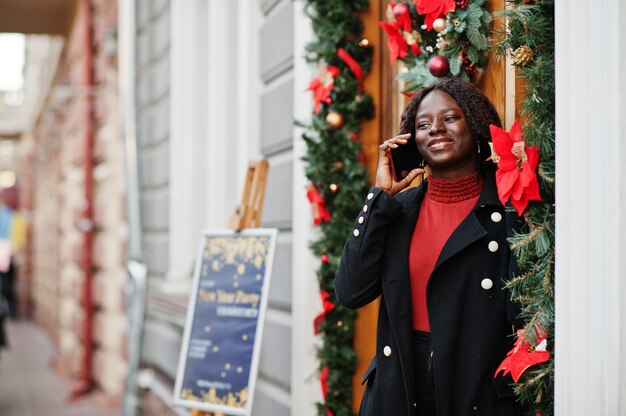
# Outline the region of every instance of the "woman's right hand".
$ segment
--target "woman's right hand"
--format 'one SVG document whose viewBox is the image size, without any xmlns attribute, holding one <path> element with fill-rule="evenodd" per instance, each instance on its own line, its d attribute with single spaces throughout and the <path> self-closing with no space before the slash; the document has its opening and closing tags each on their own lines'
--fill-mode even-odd
<svg viewBox="0 0 626 416">
<path fill-rule="evenodd" d="M 426 170 L 417 168 L 412 170 L 406 177 L 397 182 L 392 175 L 391 164 L 390 150 L 406 144 L 412 134 L 408 133 L 399 135 L 387 140 L 379 146 L 379 155 L 375 186 L 376 186 L 392 196 L 406 188 L 418 175 L 423 174 Z"/>
</svg>

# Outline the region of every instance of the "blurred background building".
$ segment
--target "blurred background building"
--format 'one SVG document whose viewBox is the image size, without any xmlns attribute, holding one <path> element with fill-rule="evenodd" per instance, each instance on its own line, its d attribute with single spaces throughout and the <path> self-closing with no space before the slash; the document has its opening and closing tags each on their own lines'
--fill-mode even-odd
<svg viewBox="0 0 626 416">
<path fill-rule="evenodd" d="M 14 172 L 20 191 L 20 210 L 28 221 L 28 237 L 18 269 L 19 316 L 32 316 L 55 343 L 55 370 L 75 382 L 74 394 L 100 389 L 123 408 L 127 374 L 139 371 L 142 390 L 136 407 L 145 414 L 187 414 L 169 406 L 176 371 L 196 250 L 202 228 L 225 228 L 240 197 L 249 160 L 267 158 L 270 166 L 262 224 L 280 230 L 255 399 L 255 414 L 291 415 L 293 397 L 302 396 L 297 405 L 312 409 L 321 389 L 315 379 L 314 347 L 311 323 L 320 302 L 305 289 L 296 296 L 294 286 L 316 290 L 313 264 L 308 249 L 310 216 L 299 155 L 294 155 L 294 96 L 310 113 L 310 98 L 303 92 L 315 69 L 306 67 L 295 85 L 295 51 L 304 49 L 294 36 L 294 19 L 303 17 L 292 1 L 227 2 L 148 0 L 119 3 L 112 0 L 60 0 L 47 2 L 0 2 L 0 32 L 19 32 L 24 46 L 24 85 L 5 93 L 0 113 L 0 182 L 4 172 Z M 146 305 L 140 362 L 130 369 L 129 308 L 140 306 Z M 126 259 L 135 256 L 148 267 L 146 293 L 129 299 Z M 126 180 L 133 172 L 125 164 L 124 148 L 132 138 L 139 181 Z M 132 240 L 126 214 L 138 206 L 139 234 Z M 301 235 L 294 237 L 294 211 L 299 210 Z M 126 194 L 140 204 L 128 208 Z M 298 318 L 294 310 L 294 304 L 301 305 Z M 306 383 L 292 384 L 293 376 Z M 298 273 L 292 272 L 299 257 Z"/>
</svg>

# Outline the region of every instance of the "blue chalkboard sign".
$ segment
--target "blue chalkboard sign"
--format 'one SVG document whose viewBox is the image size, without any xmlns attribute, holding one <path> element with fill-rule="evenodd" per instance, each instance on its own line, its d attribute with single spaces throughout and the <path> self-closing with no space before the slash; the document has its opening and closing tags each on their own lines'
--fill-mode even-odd
<svg viewBox="0 0 626 416">
<path fill-rule="evenodd" d="M 194 281 L 189 304 L 174 394 L 174 404 L 191 408 L 234 415 L 250 415 L 265 313 L 277 233 L 277 229 L 250 229 L 237 232 L 228 230 L 204 231 L 195 270 Z"/>
</svg>

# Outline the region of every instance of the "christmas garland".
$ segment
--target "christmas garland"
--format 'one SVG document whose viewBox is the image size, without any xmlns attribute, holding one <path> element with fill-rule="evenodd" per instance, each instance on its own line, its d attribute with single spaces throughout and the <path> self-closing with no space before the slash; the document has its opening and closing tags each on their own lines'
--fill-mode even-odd
<svg viewBox="0 0 626 416">
<path fill-rule="evenodd" d="M 555 168 L 555 89 L 554 66 L 554 0 L 509 0 L 509 8 L 503 14 L 508 20 L 508 29 L 497 46 L 500 55 L 509 54 L 512 58 L 519 78 L 523 79 L 525 98 L 521 105 L 521 112 L 524 121 L 521 130 L 524 141 L 538 149 L 537 175 L 541 201 L 530 201 L 524 212 L 525 227 L 510 239 L 511 246 L 516 257 L 521 273 L 507 283 L 514 299 L 522 305 L 522 318 L 527 323 L 523 331 L 519 332 L 516 347 L 521 359 L 526 363 L 516 375 L 512 373 L 516 381 L 515 392 L 530 416 L 553 415 L 554 389 L 554 357 L 548 353 L 554 345 L 554 263 L 555 245 L 554 236 L 555 214 L 554 204 Z"/>
<path fill-rule="evenodd" d="M 493 18 L 484 6 L 486 0 L 415 0 L 401 2 L 390 2 L 387 9 L 387 22 L 379 22 L 380 27 L 387 33 L 390 52 L 390 61 L 392 65 L 399 59 L 406 65 L 405 71 L 399 75 L 398 79 L 406 82 L 405 92 L 409 93 L 429 84 L 436 82 L 438 78 L 450 75 L 472 82 L 483 72 L 487 65 L 487 55 L 489 43 L 490 24 Z"/>
<path fill-rule="evenodd" d="M 353 347 L 355 313 L 337 304 L 334 297 L 334 274 L 353 220 L 353 206 L 360 204 L 367 187 L 368 172 L 364 166 L 358 134 L 362 120 L 373 117 L 374 110 L 371 98 L 363 93 L 363 79 L 370 69 L 372 52 L 366 39 L 361 39 L 362 23 L 354 13 L 367 9 L 367 0 L 339 1 L 307 0 L 307 8 L 317 39 L 307 46 L 307 59 L 324 67 L 309 86 L 315 105 L 311 124 L 303 137 L 308 146 L 306 175 L 311 183 L 307 195 L 313 207 L 315 224 L 320 226 L 321 237 L 311 245 L 313 252 L 320 257 L 321 265 L 317 272 L 324 310 L 315 320 L 315 332 L 321 334 L 323 342 L 318 354 L 324 402 L 317 405 L 319 415 L 352 415 L 352 378 L 356 362 Z M 510 10 L 504 13 L 509 20 L 509 29 L 498 46 L 500 54 L 510 53 L 521 78 L 525 79 L 526 97 L 521 107 L 524 120 L 522 129 L 514 126 L 510 132 L 494 131 L 494 143 L 506 143 L 510 151 L 493 154 L 513 161 L 521 172 L 521 165 L 537 185 L 523 190 L 521 200 L 505 195 L 524 216 L 525 226 L 510 239 L 522 273 L 507 284 L 512 295 L 522 306 L 522 317 L 528 325 L 519 333 L 515 348 L 499 368 L 511 371 L 517 382 L 515 389 L 519 399 L 533 416 L 551 414 L 553 407 L 554 362 L 546 348 L 554 344 L 554 46 L 553 0 L 517 0 L 512 0 Z M 486 68 L 491 15 L 484 7 L 485 0 L 416 0 L 412 2 L 390 3 L 386 21 L 379 24 L 387 32 L 392 64 L 399 59 L 405 63 L 407 69 L 398 78 L 407 82 L 404 92 L 410 92 L 449 74 L 472 81 Z M 542 365 L 518 367 L 522 360 Z"/>
<path fill-rule="evenodd" d="M 334 277 L 346 238 L 353 225 L 354 207 L 360 205 L 368 186 L 368 172 L 365 166 L 358 135 L 362 121 L 374 117 L 373 100 L 363 92 L 363 81 L 371 67 L 372 50 L 367 39 L 362 39 L 363 23 L 355 13 L 368 9 L 369 0 L 307 0 L 306 6 L 317 40 L 307 45 L 307 60 L 322 67 L 318 76 L 311 81 L 308 89 L 313 93 L 314 107 L 312 121 L 303 137 L 307 145 L 307 152 L 304 159 L 307 164 L 305 173 L 310 183 L 306 194 L 313 208 L 314 222 L 320 228 L 320 237 L 311 244 L 312 251 L 322 260 L 317 273 L 324 310 L 314 321 L 315 332 L 322 336 L 322 345 L 317 352 L 324 403 L 318 403 L 318 415 L 352 416 L 352 380 L 356 365 L 356 358 L 353 346 L 355 312 L 339 305 L 334 297 Z"/>
</svg>

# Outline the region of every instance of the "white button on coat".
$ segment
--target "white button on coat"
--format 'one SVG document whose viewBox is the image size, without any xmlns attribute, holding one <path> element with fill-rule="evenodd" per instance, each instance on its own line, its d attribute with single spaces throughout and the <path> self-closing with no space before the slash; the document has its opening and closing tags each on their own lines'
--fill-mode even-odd
<svg viewBox="0 0 626 416">
<path fill-rule="evenodd" d="M 369 206 L 365 205 L 363 207 L 363 212 L 367 212 L 368 211 L 368 207 Z"/>
<path fill-rule="evenodd" d="M 364 220 L 364 217 L 362 216 L 361 215 L 358 219 L 358 223 L 361 224 L 363 224 Z"/>
<path fill-rule="evenodd" d="M 481 286 L 484 290 L 488 290 L 492 288 L 493 286 L 493 282 L 492 280 L 488 278 L 484 278 L 481 282 Z"/>
<path fill-rule="evenodd" d="M 499 245 L 497 241 L 491 241 L 490 243 L 489 241 L 488 247 L 489 251 L 494 252 L 498 251 Z"/>
<path fill-rule="evenodd" d="M 374 197 L 374 194 L 370 192 L 367 196 L 367 199 L 370 200 Z"/>
<path fill-rule="evenodd" d="M 498 212 L 493 212 L 491 215 L 491 220 L 496 223 L 499 223 L 502 219 L 502 214 Z"/>
<path fill-rule="evenodd" d="M 354 229 L 353 234 L 356 238 L 357 237 L 360 235 L 360 231 L 358 229 Z"/>
<path fill-rule="evenodd" d="M 392 352 L 391 348 L 389 346 L 385 346 L 383 349 L 383 354 L 387 357 L 391 356 Z"/>
</svg>

